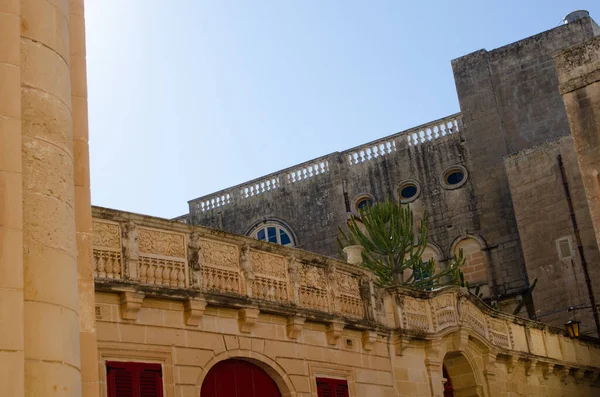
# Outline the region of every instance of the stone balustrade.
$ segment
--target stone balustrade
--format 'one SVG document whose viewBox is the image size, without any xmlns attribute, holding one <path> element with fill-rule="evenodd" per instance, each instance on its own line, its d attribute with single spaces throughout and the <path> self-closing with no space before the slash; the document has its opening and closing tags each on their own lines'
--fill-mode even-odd
<svg viewBox="0 0 600 397">
<path fill-rule="evenodd" d="M 202 227 L 156 218 L 95 207 L 93 211 L 94 273 L 97 291 L 116 292 L 122 295 L 122 317 L 133 320 L 144 297 L 183 300 L 190 318 L 197 318 L 207 304 L 240 309 L 240 327 L 250 327 L 248 321 L 260 311 L 286 316 L 301 324 L 305 319 L 327 323 L 333 335 L 345 327 L 387 335 L 396 340 L 396 354 L 401 355 L 405 345 L 417 340 L 432 341 L 450 335 L 456 339 L 457 348 L 473 339 L 484 345 L 490 352 L 508 362 L 525 361 L 529 367 L 542 364 L 546 371 L 579 371 L 594 373 L 600 366 L 600 346 L 594 341 L 569 338 L 563 330 L 493 310 L 465 289 L 450 286 L 436 291 L 426 292 L 399 287 L 383 289 L 374 285 L 372 275 L 358 266 L 306 252 Z"/>
<path fill-rule="evenodd" d="M 229 235 L 209 229 L 106 209 L 94 208 L 94 275 L 97 282 L 102 284 L 119 282 L 119 286 L 135 285 L 158 287 L 184 291 L 236 297 L 360 319 L 365 318 L 365 309 L 360 292 L 362 283 L 370 283 L 368 274 L 364 270 L 346 263 L 275 245 L 240 236 Z"/>
<path fill-rule="evenodd" d="M 330 165 L 339 163 L 343 167 L 350 167 L 391 154 L 409 146 L 413 146 L 432 141 L 454 134 L 462 128 L 461 113 L 453 115 L 404 131 L 389 136 L 342 152 L 335 152 L 325 156 L 302 163 L 242 184 L 201 197 L 190 201 L 195 211 L 201 213 L 226 206 L 237 200 L 245 200 L 285 186 L 291 187 L 305 180 L 321 176 L 330 172 Z"/>
</svg>

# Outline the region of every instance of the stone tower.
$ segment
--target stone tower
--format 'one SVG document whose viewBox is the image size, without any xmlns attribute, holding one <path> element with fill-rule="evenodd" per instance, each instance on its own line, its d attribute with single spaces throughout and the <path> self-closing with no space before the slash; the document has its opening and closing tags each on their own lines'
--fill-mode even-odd
<svg viewBox="0 0 600 397">
<path fill-rule="evenodd" d="M 88 149 L 87 99 L 83 0 L 0 0 L 0 138 L 0 381 L 3 396 L 94 396 L 98 394 L 93 282 L 91 267 L 91 216 Z"/>
</svg>

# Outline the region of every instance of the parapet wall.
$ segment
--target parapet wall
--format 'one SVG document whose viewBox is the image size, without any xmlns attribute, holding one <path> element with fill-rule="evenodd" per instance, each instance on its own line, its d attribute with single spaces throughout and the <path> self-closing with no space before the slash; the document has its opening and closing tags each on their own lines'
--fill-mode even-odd
<svg viewBox="0 0 600 397">
<path fill-rule="evenodd" d="M 262 242 L 209 229 L 156 218 L 94 207 L 94 273 L 97 293 L 116 294 L 120 297 L 120 318 L 135 322 L 145 299 L 156 299 L 182 303 L 186 325 L 197 326 L 207 307 L 236 309 L 240 334 L 250 334 L 259 314 L 268 314 L 287 318 L 288 338 L 301 333 L 305 322 L 325 324 L 328 342 L 334 346 L 344 329 L 362 332 L 365 349 L 381 335 L 386 335 L 398 355 L 418 341 L 432 341 L 457 332 L 465 332 L 464 337 L 476 339 L 495 354 L 544 365 L 558 368 L 579 369 L 585 374 L 595 372 L 600 365 L 600 350 L 597 344 L 568 338 L 563 330 L 495 311 L 467 291 L 454 287 L 432 292 L 424 292 L 401 288 L 381 289 L 374 285 L 372 275 L 363 269 L 346 263 L 299 250 Z"/>
</svg>

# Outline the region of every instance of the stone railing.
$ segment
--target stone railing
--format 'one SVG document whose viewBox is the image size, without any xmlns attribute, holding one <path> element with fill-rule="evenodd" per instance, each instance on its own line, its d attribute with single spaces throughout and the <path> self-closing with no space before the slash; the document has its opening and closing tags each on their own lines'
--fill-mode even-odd
<svg viewBox="0 0 600 397">
<path fill-rule="evenodd" d="M 248 332 L 260 311 L 288 317 L 289 335 L 296 335 L 306 320 L 327 323 L 327 337 L 333 344 L 345 327 L 363 331 L 363 342 L 372 340 L 382 333 L 394 338 L 397 356 L 414 340 L 437 340 L 450 336 L 457 350 L 464 349 L 469 340 L 476 339 L 494 355 L 505 357 L 509 366 L 525 361 L 528 374 L 534 372 L 536 365 L 543 366 L 544 374 L 553 372 L 587 374 L 600 368 L 600 349 L 598 343 L 569 338 L 563 330 L 495 311 L 465 289 L 452 287 L 426 292 L 401 287 L 382 289 L 374 285 L 372 275 L 358 266 L 306 252 L 197 226 L 152 217 L 93 207 L 93 241 L 94 273 L 97 291 L 120 294 L 121 317 L 134 321 L 145 297 L 183 301 L 187 325 L 197 325 L 207 304 L 237 309 L 241 332 Z"/>
<path fill-rule="evenodd" d="M 387 137 L 386 137 L 342 152 L 350 166 L 355 165 L 390 154 L 406 146 L 413 146 L 430 141 L 439 139 L 445 136 L 453 134 L 459 131 L 462 127 L 461 113 L 452 115 Z"/>
<path fill-rule="evenodd" d="M 361 285 L 366 283 L 366 288 L 372 288 L 368 274 L 361 269 L 346 263 L 300 251 L 239 236 L 229 235 L 209 229 L 133 214 L 94 207 L 94 274 L 97 282 L 103 283 L 167 288 L 171 290 L 182 290 L 182 294 L 194 293 L 232 296 L 271 304 L 275 304 L 359 319 L 365 318 L 366 309 L 361 298 Z"/>
<path fill-rule="evenodd" d="M 461 113 L 452 115 L 354 148 L 341 152 L 335 152 L 325 156 L 299 164 L 245 183 L 195 199 L 190 201 L 192 212 L 201 213 L 226 206 L 238 200 L 245 200 L 285 186 L 291 186 L 306 180 L 326 174 L 330 172 L 330 164 L 337 163 L 341 156 L 344 166 L 352 166 L 391 154 L 409 146 L 413 146 L 432 141 L 454 134 L 462 128 Z"/>
<path fill-rule="evenodd" d="M 288 185 L 294 185 L 306 180 L 328 173 L 329 169 L 330 155 L 303 163 L 294 166 L 230 188 L 190 201 L 193 205 L 195 210 L 201 213 L 207 211 L 225 206 L 237 200 L 242 200 L 261 195 L 265 193 L 282 187 Z"/>
</svg>

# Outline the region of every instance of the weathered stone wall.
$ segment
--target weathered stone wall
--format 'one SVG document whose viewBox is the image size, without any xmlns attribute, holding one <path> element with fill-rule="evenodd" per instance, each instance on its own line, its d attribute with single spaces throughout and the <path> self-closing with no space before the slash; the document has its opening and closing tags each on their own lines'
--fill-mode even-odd
<svg viewBox="0 0 600 397">
<path fill-rule="evenodd" d="M 526 286 L 527 280 L 517 228 L 513 212 L 509 187 L 503 164 L 503 157 L 517 151 L 558 136 L 568 135 L 569 129 L 565 113 L 557 88 L 557 78 L 552 57 L 558 50 L 593 37 L 593 22 L 589 17 L 571 24 L 562 26 L 492 51 L 481 50 L 452 61 L 457 92 L 463 117 L 465 146 L 468 150 L 468 167 L 471 171 L 474 194 L 472 200 L 484 206 L 478 217 L 481 235 L 492 249 L 488 252 L 500 266 L 495 267 L 494 278 L 506 292 L 517 291 Z"/>
<path fill-rule="evenodd" d="M 599 138 L 600 134 L 600 117 L 599 113 L 600 99 L 600 39 L 597 38 L 586 43 L 566 50 L 556 57 L 556 66 L 559 74 L 560 84 L 560 90 L 562 94 L 575 144 L 578 161 L 582 176 L 598 243 L 600 245 L 600 190 L 599 186 L 600 154 Z"/>
<path fill-rule="evenodd" d="M 528 274 L 531 280 L 537 278 L 538 282 L 533 296 L 537 314 L 540 320 L 560 326 L 574 316 L 566 310 L 569 306 L 590 305 L 589 301 L 572 221 L 570 215 L 557 157 L 561 156 L 584 250 L 586 260 L 592 270 L 592 275 L 596 288 L 600 287 L 600 272 L 595 264 L 600 262 L 600 258 L 581 177 L 571 136 L 565 136 L 522 151 L 505 159 L 505 165 L 522 247 Z M 590 310 L 581 310 L 574 314 L 582 323 L 582 330 L 596 330 Z"/>
<path fill-rule="evenodd" d="M 231 358 L 248 360 L 264 369 L 273 379 L 284 396 L 316 397 L 316 377 L 334 377 L 348 381 L 350 396 L 443 396 L 443 365 L 452 379 L 455 395 L 501 396 L 510 393 L 565 396 L 573 395 L 592 396 L 599 392 L 596 384 L 600 368 L 600 344 L 567 338 L 562 330 L 494 311 L 463 289 L 452 287 L 433 292 L 421 292 L 405 289 L 378 289 L 371 283 L 369 274 L 349 264 L 301 251 L 195 226 L 106 209 L 94 208 L 94 248 L 96 287 L 96 308 L 101 394 L 106 392 L 106 361 L 139 361 L 162 364 L 165 396 L 198 397 L 207 372 L 219 361 Z M 226 282 L 215 282 L 221 272 L 230 272 Z M 264 295 L 265 278 L 274 293 Z M 348 304 L 355 297 L 361 305 Z"/>
</svg>

